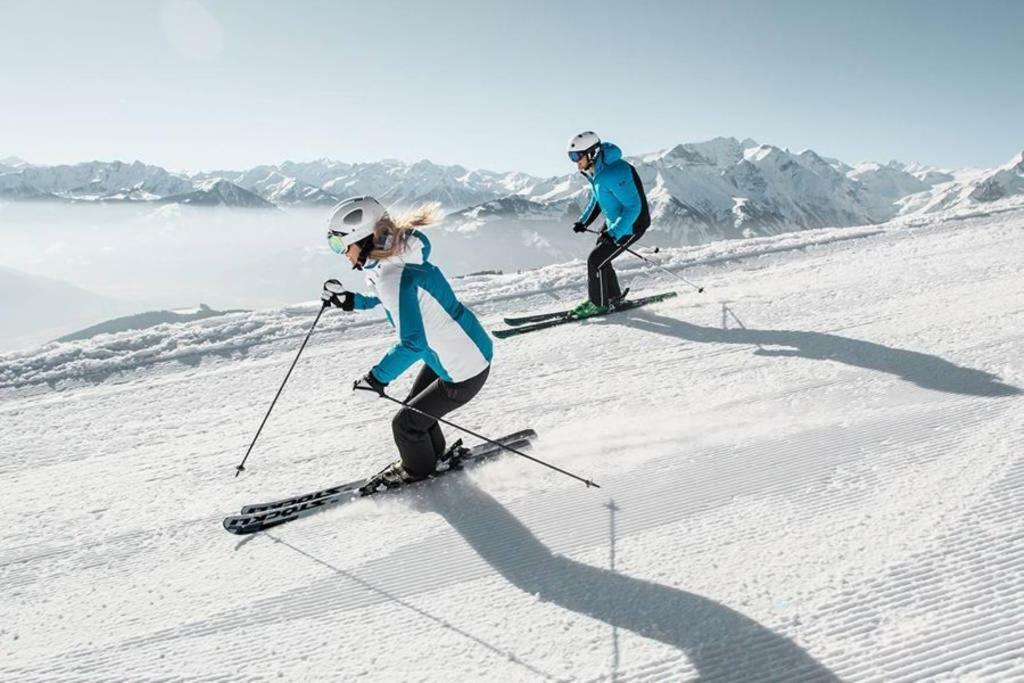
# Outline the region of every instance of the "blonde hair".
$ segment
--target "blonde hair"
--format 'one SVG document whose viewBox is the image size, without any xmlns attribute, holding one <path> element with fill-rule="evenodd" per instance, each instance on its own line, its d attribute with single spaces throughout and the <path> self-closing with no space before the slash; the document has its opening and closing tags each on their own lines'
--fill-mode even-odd
<svg viewBox="0 0 1024 683">
<path fill-rule="evenodd" d="M 374 229 L 373 239 L 375 245 L 385 245 L 373 248 L 368 257 L 369 259 L 380 260 L 402 253 L 407 248 L 409 235 L 414 230 L 438 222 L 441 212 L 440 204 L 436 202 L 428 202 L 393 216 L 387 215 L 378 222 Z"/>
</svg>

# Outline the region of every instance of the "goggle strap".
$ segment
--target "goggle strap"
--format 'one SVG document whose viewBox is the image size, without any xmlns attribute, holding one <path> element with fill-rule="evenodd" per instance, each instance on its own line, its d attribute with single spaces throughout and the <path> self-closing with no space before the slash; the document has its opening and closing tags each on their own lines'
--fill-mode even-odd
<svg viewBox="0 0 1024 683">
<path fill-rule="evenodd" d="M 360 248 L 360 252 L 356 264 L 356 268 L 361 270 L 365 264 L 370 254 L 374 247 L 374 240 L 372 235 L 371 235 L 361 241 L 362 244 Z"/>
</svg>

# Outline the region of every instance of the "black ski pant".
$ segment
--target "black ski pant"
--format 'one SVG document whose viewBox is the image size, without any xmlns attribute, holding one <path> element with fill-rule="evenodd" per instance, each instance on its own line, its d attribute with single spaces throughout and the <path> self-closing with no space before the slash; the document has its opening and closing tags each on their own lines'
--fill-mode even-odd
<svg viewBox="0 0 1024 683">
<path fill-rule="evenodd" d="M 602 232 L 588 258 L 588 294 L 590 302 L 597 306 L 607 306 L 613 301 L 621 297 L 621 291 L 615 271 L 612 265 L 612 261 L 625 252 L 625 248 L 615 243 L 606 233 Z M 626 246 L 630 247 L 640 239 L 646 230 L 646 226 L 634 228 L 634 233 Z"/>
<path fill-rule="evenodd" d="M 483 387 L 489 374 L 490 366 L 474 377 L 457 383 L 444 382 L 429 366 L 424 365 L 416 379 L 405 402 L 433 416 L 429 417 L 404 407 L 394 417 L 392 423 L 394 437 L 405 471 L 416 477 L 426 477 L 435 470 L 437 458 L 445 452 L 445 439 L 435 417 L 441 417 L 469 402 Z"/>
</svg>

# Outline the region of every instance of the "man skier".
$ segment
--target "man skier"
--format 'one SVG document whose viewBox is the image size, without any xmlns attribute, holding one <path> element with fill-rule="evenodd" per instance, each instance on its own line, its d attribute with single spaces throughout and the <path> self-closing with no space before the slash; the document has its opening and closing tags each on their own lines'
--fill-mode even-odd
<svg viewBox="0 0 1024 683">
<path fill-rule="evenodd" d="M 582 233 L 603 213 L 605 224 L 588 259 L 588 299 L 572 311 L 572 317 L 582 318 L 607 312 L 625 298 L 611 262 L 642 236 L 651 223 L 648 204 L 642 183 L 635 168 L 623 159 L 621 149 L 612 143 L 602 142 L 594 132 L 586 131 L 573 137 L 568 143 L 568 155 L 592 186 L 591 200 L 573 227 L 573 232 Z"/>
</svg>

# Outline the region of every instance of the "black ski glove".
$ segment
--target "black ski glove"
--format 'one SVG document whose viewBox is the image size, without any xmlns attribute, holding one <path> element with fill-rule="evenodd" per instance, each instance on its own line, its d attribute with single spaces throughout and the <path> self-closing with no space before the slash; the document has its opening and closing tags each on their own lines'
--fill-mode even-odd
<svg viewBox="0 0 1024 683">
<path fill-rule="evenodd" d="M 334 306 L 340 308 L 345 311 L 350 311 L 354 310 L 354 295 L 350 292 L 344 290 L 343 285 L 336 279 L 328 279 L 324 284 L 321 298 L 325 306 Z"/>
<path fill-rule="evenodd" d="M 363 377 L 357 380 L 353 384 L 353 392 L 358 394 L 369 395 L 370 392 L 375 392 L 378 396 L 383 397 L 387 384 L 380 382 L 374 375 L 371 370 Z"/>
<path fill-rule="evenodd" d="M 587 227 L 581 222 L 574 222 L 572 230 L 573 229 L 574 233 L 584 233 L 587 231 Z"/>
</svg>

